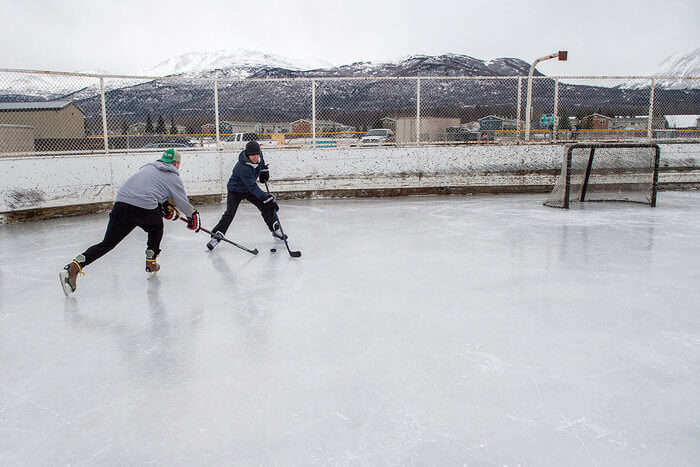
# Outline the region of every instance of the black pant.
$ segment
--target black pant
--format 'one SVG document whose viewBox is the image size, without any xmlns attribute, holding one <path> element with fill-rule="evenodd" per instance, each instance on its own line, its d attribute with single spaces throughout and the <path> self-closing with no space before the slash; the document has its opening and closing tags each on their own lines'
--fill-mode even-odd
<svg viewBox="0 0 700 467">
<path fill-rule="evenodd" d="M 83 266 L 90 264 L 110 251 L 120 242 L 136 227 L 140 227 L 148 234 L 147 243 L 147 249 L 154 250 L 156 257 L 161 251 L 159 247 L 163 234 L 163 223 L 161 213 L 159 209 L 150 210 L 137 207 L 126 203 L 116 202 L 113 207 L 104 238 L 101 242 L 90 247 L 83 253 L 85 260 Z"/>
<path fill-rule="evenodd" d="M 213 233 L 219 231 L 223 234 L 225 234 L 233 220 L 241 200 L 246 199 L 257 207 L 270 231 L 273 232 L 273 224 L 277 217 L 276 213 L 271 205 L 272 203 L 265 204 L 253 195 L 249 193 L 242 193 L 229 191 L 227 199 L 227 207 L 220 220 L 212 230 Z"/>
</svg>

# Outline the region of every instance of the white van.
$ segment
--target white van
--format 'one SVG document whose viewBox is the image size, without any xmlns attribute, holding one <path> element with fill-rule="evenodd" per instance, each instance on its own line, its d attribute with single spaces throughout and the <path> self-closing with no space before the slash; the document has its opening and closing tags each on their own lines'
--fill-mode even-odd
<svg viewBox="0 0 700 467">
<path fill-rule="evenodd" d="M 251 141 L 259 139 L 256 133 L 247 132 L 249 133 L 234 133 L 223 138 L 225 142 L 244 142 Z"/>
<path fill-rule="evenodd" d="M 367 132 L 360 140 L 361 143 L 373 143 L 394 142 L 395 140 L 393 131 L 390 129 L 378 128 L 369 130 Z"/>
</svg>

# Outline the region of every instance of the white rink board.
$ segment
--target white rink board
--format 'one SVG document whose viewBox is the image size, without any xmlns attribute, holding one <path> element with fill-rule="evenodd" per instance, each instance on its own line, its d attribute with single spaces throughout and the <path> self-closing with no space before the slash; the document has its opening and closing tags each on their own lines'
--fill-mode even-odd
<svg viewBox="0 0 700 467">
<path fill-rule="evenodd" d="M 271 170 L 271 186 L 276 192 L 384 188 L 401 188 L 479 186 L 523 186 L 553 184 L 555 177 L 540 172 L 560 168 L 563 146 L 555 145 L 471 145 L 467 146 L 385 147 L 330 149 L 270 149 L 263 152 Z M 142 165 L 159 157 L 160 152 L 131 154 L 44 156 L 0 159 L 0 212 L 104 202 L 112 201 L 120 185 Z M 237 152 L 189 151 L 183 153 L 182 177 L 189 195 L 225 194 L 225 185 L 238 156 Z M 700 145 L 662 145 L 662 164 L 700 168 Z M 688 182 L 699 182 L 697 175 L 691 174 Z"/>
</svg>

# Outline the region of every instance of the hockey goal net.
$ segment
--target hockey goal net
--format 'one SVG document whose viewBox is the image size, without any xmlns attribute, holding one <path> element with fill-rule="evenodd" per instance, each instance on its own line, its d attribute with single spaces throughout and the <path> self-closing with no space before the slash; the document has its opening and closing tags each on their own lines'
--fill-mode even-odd
<svg viewBox="0 0 700 467">
<path fill-rule="evenodd" d="M 544 204 L 551 207 L 569 208 L 571 202 L 606 201 L 622 201 L 643 203 L 654 207 L 656 203 L 659 159 L 659 147 L 655 144 L 609 143 L 572 144 L 565 148 L 561 171 L 551 193 Z"/>
</svg>

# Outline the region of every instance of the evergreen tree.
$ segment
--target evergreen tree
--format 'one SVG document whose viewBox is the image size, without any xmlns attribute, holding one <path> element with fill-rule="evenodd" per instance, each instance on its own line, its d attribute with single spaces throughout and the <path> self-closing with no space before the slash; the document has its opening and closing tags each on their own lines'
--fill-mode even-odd
<svg viewBox="0 0 700 467">
<path fill-rule="evenodd" d="M 154 132 L 157 134 L 165 134 L 166 130 L 164 120 L 161 114 L 158 119 L 158 122 Z"/>
<path fill-rule="evenodd" d="M 148 114 L 147 116 L 144 133 L 149 134 L 155 133 L 154 132 L 154 130 L 150 114 Z"/>
<path fill-rule="evenodd" d="M 175 125 L 174 118 L 175 117 L 171 116 L 170 129 L 170 134 L 172 134 L 174 135 L 178 133 L 177 129 Z"/>
</svg>

